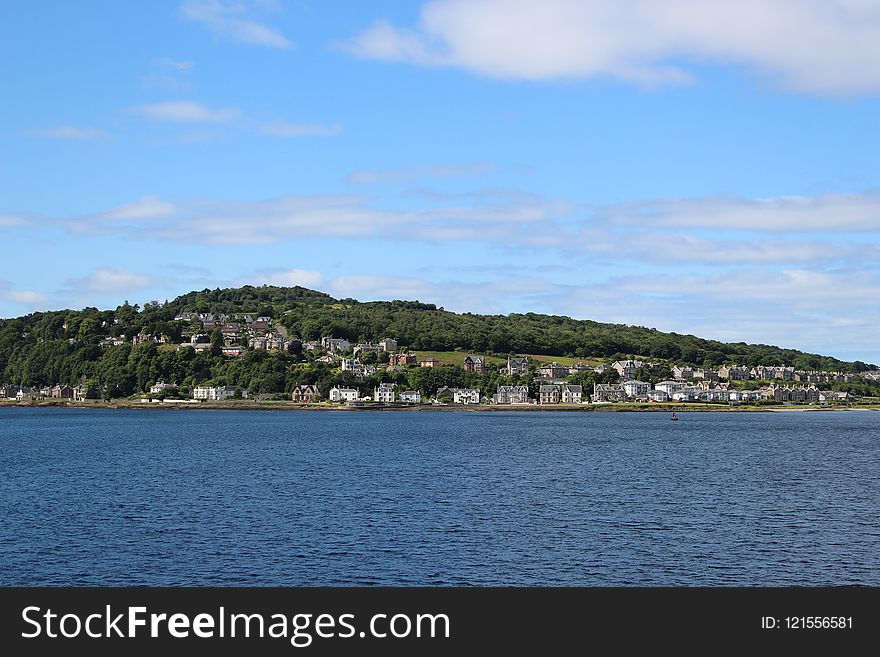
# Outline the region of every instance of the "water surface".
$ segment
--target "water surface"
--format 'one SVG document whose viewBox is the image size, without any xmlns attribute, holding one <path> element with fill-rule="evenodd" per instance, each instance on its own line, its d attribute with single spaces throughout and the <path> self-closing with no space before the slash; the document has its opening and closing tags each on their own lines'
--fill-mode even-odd
<svg viewBox="0 0 880 657">
<path fill-rule="evenodd" d="M 880 585 L 880 412 L 736 413 L 681 413 L 675 423 L 664 413 L 448 413 L 49 409 L 0 408 L 0 585 Z"/>
</svg>

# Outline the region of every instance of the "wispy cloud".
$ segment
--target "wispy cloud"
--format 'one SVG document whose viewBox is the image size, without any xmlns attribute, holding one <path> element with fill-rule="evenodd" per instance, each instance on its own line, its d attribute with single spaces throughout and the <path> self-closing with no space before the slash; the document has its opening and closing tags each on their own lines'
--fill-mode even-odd
<svg viewBox="0 0 880 657">
<path fill-rule="evenodd" d="M 427 178 L 465 177 L 481 175 L 495 170 L 495 166 L 486 162 L 474 162 L 465 164 L 440 164 L 416 166 L 403 168 L 380 170 L 363 170 L 351 172 L 345 177 L 345 181 L 354 184 L 398 183 Z"/>
<path fill-rule="evenodd" d="M 158 63 L 164 67 L 170 68 L 179 73 L 189 73 L 194 68 L 195 64 L 194 62 L 185 60 L 176 60 L 169 57 L 165 57 L 160 59 Z"/>
<path fill-rule="evenodd" d="M 729 341 L 743 341 L 793 347 L 820 353 L 880 362 L 880 351 L 873 337 L 873 328 L 880 320 L 880 281 L 878 273 L 851 269 L 755 268 L 693 275 L 650 275 L 614 276 L 594 284 L 558 290 L 545 301 L 562 313 L 605 321 L 642 325 Z"/>
<path fill-rule="evenodd" d="M 510 192 L 507 196 L 489 196 L 484 202 L 415 210 L 392 210 L 379 207 L 367 197 L 356 195 L 316 195 L 286 196 L 260 201 L 224 201 L 206 198 L 171 203 L 154 197 L 147 197 L 129 204 L 91 215 L 61 220 L 69 229 L 79 232 L 110 232 L 143 231 L 143 226 L 134 223 L 152 220 L 148 235 L 165 240 L 230 245 L 268 244 L 286 240 L 332 237 L 375 239 L 393 235 L 398 239 L 438 242 L 468 239 L 502 239 L 517 227 L 538 224 L 570 208 L 565 202 L 523 193 Z"/>
<path fill-rule="evenodd" d="M 191 83 L 188 77 L 194 68 L 195 62 L 184 60 L 176 60 L 167 56 L 152 62 L 152 71 L 142 79 L 143 86 L 148 89 L 172 92 L 182 92 L 191 88 Z"/>
<path fill-rule="evenodd" d="M 309 287 L 314 289 L 319 287 L 325 279 L 320 271 L 296 268 L 290 269 L 276 268 L 258 269 L 231 282 L 237 286 L 244 285 L 260 285 L 295 286 Z"/>
<path fill-rule="evenodd" d="M 858 242 L 846 238 L 838 226 L 870 228 L 874 216 L 865 212 L 850 220 L 837 203 L 817 202 L 806 218 L 792 211 L 785 202 L 762 204 L 758 218 L 751 218 L 736 237 L 718 233 L 731 219 L 724 215 L 690 225 L 690 219 L 664 221 L 618 206 L 591 208 L 514 189 L 493 189 L 464 194 L 438 195 L 425 207 L 388 209 L 369 196 L 349 194 L 325 195 L 290 195 L 259 201 L 225 201 L 209 198 L 169 201 L 150 196 L 97 214 L 61 220 L 74 232 L 142 232 L 144 222 L 151 222 L 147 235 L 156 239 L 220 245 L 247 245 L 320 238 L 344 238 L 437 243 L 473 242 L 516 252 L 556 251 L 569 257 L 658 265 L 705 266 L 823 264 L 876 261 L 880 256 L 880 239 L 862 236 Z M 846 206 L 870 206 L 870 197 L 847 197 Z M 714 199 L 692 199 L 683 205 L 714 207 Z M 645 207 L 661 206 L 665 201 L 645 202 Z M 777 224 L 789 227 L 785 230 L 776 230 Z"/>
<path fill-rule="evenodd" d="M 86 276 L 78 278 L 72 278 L 65 281 L 63 293 L 67 295 L 73 295 L 79 297 L 86 295 L 97 295 L 111 293 L 129 293 L 149 287 L 155 283 L 150 277 L 115 267 L 99 267 L 91 270 Z"/>
<path fill-rule="evenodd" d="M 343 130 L 342 125 L 337 123 L 331 124 L 313 124 L 293 123 L 285 121 L 273 121 L 259 125 L 259 131 L 267 135 L 283 138 L 316 137 L 331 137 L 340 135 Z"/>
<path fill-rule="evenodd" d="M 248 130 L 279 138 L 332 137 L 340 135 L 344 127 L 338 123 L 295 123 L 284 120 L 260 121 L 246 115 L 237 107 L 210 107 L 200 102 L 189 100 L 177 100 L 160 102 L 132 107 L 128 110 L 134 115 L 155 122 L 193 125 L 234 126 L 241 130 Z M 213 136 L 202 133 L 191 133 L 188 137 L 188 141 L 200 141 Z"/>
<path fill-rule="evenodd" d="M 177 209 L 173 204 L 154 196 L 146 196 L 129 203 L 114 207 L 99 213 L 71 219 L 65 219 L 61 222 L 71 231 L 77 233 L 96 233 L 111 227 L 121 229 L 127 226 L 137 226 L 146 222 L 171 217 Z"/>
<path fill-rule="evenodd" d="M 240 110 L 234 107 L 212 108 L 195 101 L 180 100 L 182 101 L 167 101 L 142 105 L 131 108 L 131 112 L 146 119 L 162 122 L 193 123 L 205 123 L 222 124 L 234 122 L 241 118 L 242 114 Z"/>
<path fill-rule="evenodd" d="M 121 205 L 99 214 L 98 219 L 109 221 L 124 221 L 163 218 L 174 213 L 175 205 L 153 196 L 145 196 L 131 203 Z"/>
<path fill-rule="evenodd" d="M 93 128 L 82 128 L 66 124 L 56 127 L 26 130 L 26 134 L 36 137 L 49 139 L 82 141 L 106 139 L 112 135 L 109 132 Z"/>
<path fill-rule="evenodd" d="M 722 0 L 680 0 L 676 2 L 597 0 L 586 2 L 579 0 L 433 0 L 423 5 L 418 23 L 412 27 L 400 27 L 381 20 L 341 46 L 358 57 L 439 66 L 454 66 L 488 76 L 533 80 L 561 78 L 615 78 L 648 86 L 692 81 L 694 74 L 684 62 L 736 64 L 756 75 L 776 81 L 785 89 L 818 94 L 848 95 L 880 92 L 880 13 L 875 3 L 856 0 L 743 0 L 733 3 Z"/>
<path fill-rule="evenodd" d="M 28 290 L 14 289 L 11 282 L 4 280 L 0 280 L 0 300 L 22 305 L 29 307 L 35 307 L 46 302 L 48 299 L 45 295 Z"/>
<path fill-rule="evenodd" d="M 834 194 L 815 197 L 788 196 L 756 199 L 732 198 L 665 199 L 607 207 L 600 210 L 601 216 L 621 225 L 661 228 L 684 228 L 713 230 L 782 232 L 797 231 L 805 232 L 850 231 L 880 231 L 880 194 Z"/>
<path fill-rule="evenodd" d="M 248 14 L 255 8 L 265 8 L 265 4 L 257 2 L 214 0 L 185 0 L 180 7 L 180 13 L 186 19 L 202 24 L 218 35 L 233 41 L 278 49 L 290 49 L 295 45 L 277 29 L 251 19 Z"/>
<path fill-rule="evenodd" d="M 22 217 L 11 215 L 0 215 L 0 228 L 6 227 L 10 227 L 23 225 L 27 223 Z"/>
</svg>

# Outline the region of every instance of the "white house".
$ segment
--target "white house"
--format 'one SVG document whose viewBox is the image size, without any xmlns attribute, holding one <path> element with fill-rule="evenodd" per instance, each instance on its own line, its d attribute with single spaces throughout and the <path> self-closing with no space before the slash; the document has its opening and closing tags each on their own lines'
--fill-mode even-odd
<svg viewBox="0 0 880 657">
<path fill-rule="evenodd" d="M 396 394 L 395 389 L 397 384 L 391 383 L 381 383 L 374 391 L 374 401 L 381 402 L 394 402 Z"/>
<path fill-rule="evenodd" d="M 35 390 L 31 388 L 20 387 L 18 391 L 15 396 L 15 399 L 19 402 L 30 398 L 34 396 Z"/>
<path fill-rule="evenodd" d="M 172 384 L 168 384 L 160 381 L 150 387 L 149 392 L 152 394 L 159 394 L 169 389 L 177 387 Z"/>
<path fill-rule="evenodd" d="M 339 351 L 346 351 L 351 348 L 351 344 L 348 340 L 341 338 L 334 338 L 327 336 L 321 338 L 321 346 L 328 351 L 334 352 Z"/>
<path fill-rule="evenodd" d="M 698 401 L 700 391 L 695 388 L 688 387 L 677 391 L 672 394 L 673 401 L 688 402 Z"/>
<path fill-rule="evenodd" d="M 457 404 L 478 404 L 480 401 L 480 393 L 479 389 L 457 389 L 459 388 L 453 390 L 453 401 Z"/>
<path fill-rule="evenodd" d="M 623 381 L 622 386 L 628 398 L 646 398 L 651 388 L 650 383 L 633 380 Z"/>
<path fill-rule="evenodd" d="M 242 398 L 247 398 L 247 390 L 243 390 L 235 386 L 226 385 L 221 387 L 199 386 L 193 389 L 193 399 L 216 401 L 227 399 L 234 397 L 237 391 L 241 390 Z"/>
<path fill-rule="evenodd" d="M 329 400 L 333 402 L 339 402 L 356 401 L 359 397 L 359 393 L 358 389 L 333 387 L 329 392 Z"/>
<path fill-rule="evenodd" d="M 419 391 L 408 390 L 400 393 L 400 401 L 408 403 L 421 403 L 421 395 Z"/>
<path fill-rule="evenodd" d="M 690 385 L 685 381 L 677 381 L 668 380 L 656 383 L 653 389 L 665 392 L 669 396 L 673 395 L 674 393 L 687 387 Z"/>
<path fill-rule="evenodd" d="M 343 372 L 348 371 L 353 372 L 357 372 L 361 371 L 362 367 L 362 362 L 358 359 L 349 359 L 343 358 L 341 364 L 341 369 Z"/>
<path fill-rule="evenodd" d="M 648 395 L 648 399 L 653 402 L 659 402 L 661 403 L 669 401 L 669 394 L 664 390 L 656 389 L 649 391 Z"/>
</svg>

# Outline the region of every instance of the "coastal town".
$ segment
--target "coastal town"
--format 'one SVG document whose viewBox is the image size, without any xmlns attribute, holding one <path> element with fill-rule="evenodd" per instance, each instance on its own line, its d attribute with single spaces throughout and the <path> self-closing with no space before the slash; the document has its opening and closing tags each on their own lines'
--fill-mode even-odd
<svg viewBox="0 0 880 657">
<path fill-rule="evenodd" d="M 854 401 L 853 395 L 839 387 L 857 380 L 880 382 L 880 375 L 875 370 L 861 373 L 799 370 L 787 365 L 741 366 L 733 363 L 713 369 L 635 358 L 598 362 L 555 362 L 550 356 L 457 354 L 454 363 L 412 351 L 388 335 L 374 342 L 354 342 L 327 334 L 319 340 L 305 340 L 289 335 L 286 329 L 267 315 L 182 312 L 174 319 L 189 327 L 176 342 L 171 336 L 139 334 L 105 337 L 99 344 L 104 350 L 130 345 L 152 344 L 164 350 L 206 352 L 225 359 L 239 359 L 254 350 L 295 354 L 306 363 L 319 364 L 338 379 L 333 386 L 316 381 L 300 383 L 284 393 L 254 393 L 247 388 L 225 382 L 210 382 L 188 386 L 176 381 L 153 380 L 129 399 L 138 403 L 182 405 L 221 402 L 229 400 L 284 401 L 305 405 L 317 404 L 362 407 L 383 405 L 538 406 L 570 406 L 614 404 L 816 405 L 847 405 Z M 0 400 L 28 403 L 44 401 L 75 402 L 106 399 L 107 393 L 100 383 L 83 381 L 78 384 L 61 383 L 37 388 L 10 382 L 0 386 Z M 465 375 L 482 385 L 463 386 L 426 384 L 419 387 L 408 386 L 411 370 L 435 370 L 457 376 Z"/>
</svg>

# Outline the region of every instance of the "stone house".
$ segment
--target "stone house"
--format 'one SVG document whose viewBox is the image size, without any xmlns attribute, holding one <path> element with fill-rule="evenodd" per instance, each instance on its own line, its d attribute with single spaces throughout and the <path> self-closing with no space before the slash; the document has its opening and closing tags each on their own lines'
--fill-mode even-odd
<svg viewBox="0 0 880 657">
<path fill-rule="evenodd" d="M 499 386 L 496 393 L 493 397 L 494 404 L 529 404 L 528 389 L 526 386 Z"/>
<path fill-rule="evenodd" d="M 633 379 L 636 375 L 636 371 L 646 363 L 638 360 L 626 360 L 622 361 L 616 361 L 610 366 L 617 371 L 621 380 L 626 380 Z"/>
<path fill-rule="evenodd" d="M 732 365 L 728 366 L 726 365 L 719 368 L 718 372 L 719 378 L 725 378 L 729 380 L 748 380 L 750 376 L 749 368 Z"/>
<path fill-rule="evenodd" d="M 298 386 L 293 390 L 291 398 L 293 402 L 308 403 L 314 403 L 320 400 L 321 396 L 317 385 L 311 385 L 303 384 Z"/>
<path fill-rule="evenodd" d="M 417 363 L 417 356 L 414 354 L 397 353 L 399 354 L 391 354 L 389 357 L 389 364 L 393 366 L 406 366 Z"/>
<path fill-rule="evenodd" d="M 566 384 L 561 387 L 561 402 L 565 404 L 577 404 L 581 403 L 583 394 L 583 389 L 581 385 L 570 384 Z"/>
<path fill-rule="evenodd" d="M 627 394 L 622 384 L 594 384 L 594 386 L 592 398 L 593 402 L 622 402 L 627 400 Z"/>
<path fill-rule="evenodd" d="M 537 376 L 547 379 L 563 379 L 570 374 L 570 368 L 567 366 L 560 365 L 556 362 L 542 365 L 537 370 Z"/>
<path fill-rule="evenodd" d="M 549 385 L 541 385 L 539 389 L 539 404 L 559 404 L 561 398 L 559 386 L 551 384 Z"/>
<path fill-rule="evenodd" d="M 464 358 L 463 366 L 466 371 L 481 374 L 485 371 L 485 365 L 484 358 L 480 356 L 473 357 L 469 355 Z"/>
<path fill-rule="evenodd" d="M 396 351 L 398 347 L 398 342 L 394 339 L 389 337 L 385 337 L 379 341 L 379 345 L 380 349 L 384 352 L 392 352 Z"/>
</svg>

